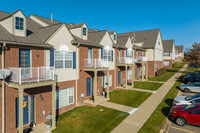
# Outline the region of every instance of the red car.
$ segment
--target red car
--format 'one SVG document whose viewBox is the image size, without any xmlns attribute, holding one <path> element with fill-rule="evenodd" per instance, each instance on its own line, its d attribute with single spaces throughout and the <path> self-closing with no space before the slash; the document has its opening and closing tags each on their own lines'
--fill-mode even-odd
<svg viewBox="0 0 200 133">
<path fill-rule="evenodd" d="M 185 105 L 181 105 L 175 106 L 171 108 L 169 116 L 171 120 L 175 121 L 176 124 L 180 126 L 184 126 L 186 124 L 191 124 L 200 126 L 200 103 L 196 103 L 196 104 Z"/>
</svg>

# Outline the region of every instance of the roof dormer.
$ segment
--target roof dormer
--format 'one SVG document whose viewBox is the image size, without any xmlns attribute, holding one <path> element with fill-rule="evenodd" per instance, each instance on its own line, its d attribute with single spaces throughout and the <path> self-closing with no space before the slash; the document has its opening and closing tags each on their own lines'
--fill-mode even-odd
<svg viewBox="0 0 200 133">
<path fill-rule="evenodd" d="M 111 31 L 110 33 L 109 31 L 109 34 L 111 38 L 116 45 L 117 41 L 117 33 L 115 31 Z"/>
<path fill-rule="evenodd" d="M 86 23 L 77 24 L 73 24 L 71 23 L 67 25 L 70 30 L 72 34 L 84 40 L 87 40 L 88 38 L 88 28 L 86 24 Z"/>
<path fill-rule="evenodd" d="M 16 36 L 20 36 L 25 37 L 26 35 L 26 16 L 21 12 L 23 11 L 19 10 L 11 14 L 4 18 L 5 19 L 0 20 L 0 23 L 7 31 Z"/>
</svg>

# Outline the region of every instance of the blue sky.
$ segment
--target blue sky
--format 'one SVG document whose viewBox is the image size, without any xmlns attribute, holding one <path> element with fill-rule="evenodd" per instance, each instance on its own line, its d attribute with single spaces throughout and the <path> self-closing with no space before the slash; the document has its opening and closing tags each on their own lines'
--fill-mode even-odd
<svg viewBox="0 0 200 133">
<path fill-rule="evenodd" d="M 31 14 L 34 14 L 50 18 L 50 14 L 52 11 L 54 19 L 64 22 L 79 23 L 86 22 L 89 28 L 103 29 L 107 29 L 110 31 L 114 30 L 118 33 L 152 29 L 160 28 L 163 40 L 170 39 L 175 39 L 175 45 L 183 45 L 187 48 L 190 48 L 193 42 L 200 42 L 200 12 L 199 8 L 200 4 L 200 1 L 196 0 L 123 0 L 119 1 L 115 0 L 82 0 L 56 0 L 52 1 L 38 0 L 29 1 L 25 0 L 15 1 L 10 0 L 8 1 L 1 1 L 1 5 L 3 5 L 0 10 L 8 12 L 13 12 L 19 9 L 21 9 L 27 17 Z"/>
</svg>

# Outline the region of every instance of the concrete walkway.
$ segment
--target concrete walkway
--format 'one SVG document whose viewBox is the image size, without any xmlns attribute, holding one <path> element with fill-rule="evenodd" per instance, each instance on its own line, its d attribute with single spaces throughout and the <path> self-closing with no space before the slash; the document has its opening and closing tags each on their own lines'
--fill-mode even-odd
<svg viewBox="0 0 200 133">
<path fill-rule="evenodd" d="M 149 90 L 143 89 L 141 89 L 129 87 L 128 89 L 138 91 L 147 92 L 151 93 L 155 93 L 156 91 Z"/>
<path fill-rule="evenodd" d="M 136 111 L 131 115 L 130 115 L 111 132 L 113 133 L 137 133 L 144 124 L 148 119 L 154 111 L 164 98 L 165 96 L 174 84 L 176 82 L 176 78 L 178 78 L 185 70 L 187 66 L 187 63 L 183 68 L 179 69 L 181 70 L 175 74 L 166 82 L 158 89 L 156 93 L 152 95 L 144 102 L 140 105 L 137 111 Z"/>
<path fill-rule="evenodd" d="M 127 112 L 128 113 L 135 109 L 135 108 L 123 105 L 110 102 L 106 102 L 99 105 L 110 108 L 124 112 Z"/>
<path fill-rule="evenodd" d="M 161 83 L 166 83 L 162 81 L 153 81 L 149 80 L 145 81 L 138 80 L 138 82 L 148 82 Z"/>
</svg>

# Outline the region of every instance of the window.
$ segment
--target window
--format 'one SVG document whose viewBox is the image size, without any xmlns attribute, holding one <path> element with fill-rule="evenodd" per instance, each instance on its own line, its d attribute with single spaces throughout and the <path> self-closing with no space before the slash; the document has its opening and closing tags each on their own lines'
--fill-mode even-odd
<svg viewBox="0 0 200 133">
<path fill-rule="evenodd" d="M 103 59 L 108 59 L 108 61 L 112 61 L 112 51 L 110 50 L 105 50 L 104 48 L 103 53 Z"/>
<path fill-rule="evenodd" d="M 163 61 L 163 65 L 165 66 L 169 66 L 170 64 L 170 62 L 168 61 Z"/>
<path fill-rule="evenodd" d="M 158 45 L 160 45 L 160 38 L 158 38 Z"/>
<path fill-rule="evenodd" d="M 55 51 L 55 69 L 61 69 L 68 68 L 72 68 L 72 60 L 73 56 L 72 58 L 72 52 L 64 51 Z"/>
<path fill-rule="evenodd" d="M 195 114 L 200 114 L 200 109 L 196 109 L 196 110 L 191 111 Z"/>
<path fill-rule="evenodd" d="M 131 50 L 127 50 L 127 57 L 133 58 L 132 57 L 132 51 Z"/>
<path fill-rule="evenodd" d="M 83 28 L 83 36 L 86 36 L 87 32 L 86 34 L 87 30 L 84 26 Z"/>
<path fill-rule="evenodd" d="M 107 76 L 102 76 L 102 86 L 103 88 L 107 88 L 107 83 L 106 85 L 107 81 Z M 109 87 L 113 86 L 112 85 L 112 75 L 109 75 Z"/>
<path fill-rule="evenodd" d="M 127 73 L 127 78 L 128 80 L 132 79 L 132 70 L 128 70 Z"/>
<path fill-rule="evenodd" d="M 116 40 L 116 34 L 114 34 L 114 40 Z"/>
<path fill-rule="evenodd" d="M 24 18 L 16 17 L 15 18 L 15 29 L 20 30 L 24 30 Z"/>
<path fill-rule="evenodd" d="M 164 51 L 163 56 L 170 56 L 170 52 L 165 52 Z"/>
<path fill-rule="evenodd" d="M 141 52 L 142 57 L 144 57 L 144 51 Z"/>
<path fill-rule="evenodd" d="M 56 91 L 56 107 L 57 109 L 63 107 L 65 107 L 66 106 L 74 103 L 74 87 L 72 87 L 68 88 L 59 90 Z"/>
<path fill-rule="evenodd" d="M 157 72 L 157 64 L 155 64 L 155 69 Z"/>
</svg>

